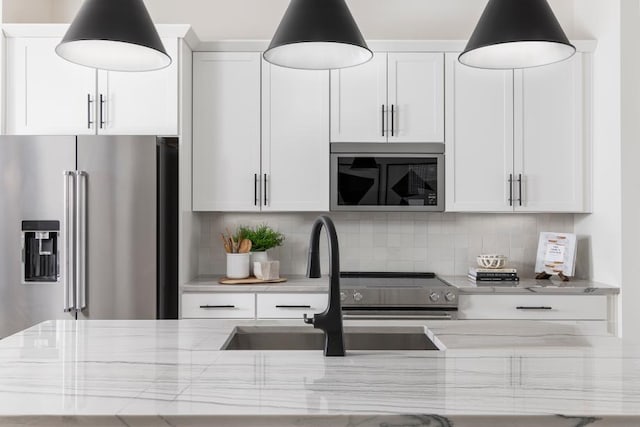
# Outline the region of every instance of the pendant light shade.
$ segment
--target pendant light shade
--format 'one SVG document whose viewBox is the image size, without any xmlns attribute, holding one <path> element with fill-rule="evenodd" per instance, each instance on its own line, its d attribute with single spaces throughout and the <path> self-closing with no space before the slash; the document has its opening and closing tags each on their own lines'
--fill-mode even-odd
<svg viewBox="0 0 640 427">
<path fill-rule="evenodd" d="M 487 5 L 463 53 L 458 57 L 461 63 L 472 67 L 492 69 L 514 69 L 541 66 L 568 59 L 575 53 L 576 49 L 569 41 L 546 0 L 489 0 Z"/>
<path fill-rule="evenodd" d="M 373 57 L 373 53 L 368 49 L 367 45 L 344 0 L 291 0 L 287 9 L 269 47 L 264 53 L 265 60 L 273 64 L 289 68 L 319 70 L 344 68 L 359 65 L 368 61 Z"/>
<path fill-rule="evenodd" d="M 63 58 L 74 63 L 100 69 L 119 71 L 148 71 L 160 69 L 170 65 L 171 59 L 167 54 L 154 25 L 142 0 L 85 0 L 60 44 L 56 48 L 56 53 Z"/>
</svg>

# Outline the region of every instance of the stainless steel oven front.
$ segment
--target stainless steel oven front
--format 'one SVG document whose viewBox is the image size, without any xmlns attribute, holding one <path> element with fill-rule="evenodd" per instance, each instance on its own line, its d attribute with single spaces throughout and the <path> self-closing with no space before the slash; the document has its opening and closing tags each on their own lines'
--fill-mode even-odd
<svg viewBox="0 0 640 427">
<path fill-rule="evenodd" d="M 439 212 L 444 211 L 444 143 L 332 143 L 331 148 L 331 211 L 380 211 L 385 212 L 398 211 Z"/>
</svg>

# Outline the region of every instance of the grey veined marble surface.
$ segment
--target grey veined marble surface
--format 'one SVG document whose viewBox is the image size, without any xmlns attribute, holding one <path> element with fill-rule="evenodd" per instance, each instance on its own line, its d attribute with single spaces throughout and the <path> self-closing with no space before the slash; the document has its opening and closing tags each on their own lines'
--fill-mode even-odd
<svg viewBox="0 0 640 427">
<path fill-rule="evenodd" d="M 219 351 L 235 325 L 300 325 L 298 321 L 185 320 L 181 321 L 49 321 L 0 341 L 0 425 L 185 426 L 457 426 L 491 427 L 512 426 L 640 426 L 640 349 L 609 336 L 593 323 L 525 321 L 345 322 L 346 326 L 391 327 L 406 325 L 422 328 L 440 344 L 444 351 L 407 352 L 350 351 L 346 358 L 324 358 L 320 351 Z"/>
</svg>

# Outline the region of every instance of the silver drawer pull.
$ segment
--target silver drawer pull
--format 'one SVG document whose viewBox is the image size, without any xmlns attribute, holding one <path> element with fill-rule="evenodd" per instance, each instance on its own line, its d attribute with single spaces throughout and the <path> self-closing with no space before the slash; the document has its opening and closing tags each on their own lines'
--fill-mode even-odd
<svg viewBox="0 0 640 427">
<path fill-rule="evenodd" d="M 550 310 L 554 309 L 552 307 L 544 306 L 533 307 L 523 306 L 519 306 L 515 308 L 518 310 Z"/>
<path fill-rule="evenodd" d="M 313 308 L 309 305 L 276 305 L 275 307 L 279 309 L 310 309 Z"/>
<path fill-rule="evenodd" d="M 236 306 L 234 305 L 201 305 L 200 308 L 203 309 L 225 309 L 236 308 Z"/>
</svg>

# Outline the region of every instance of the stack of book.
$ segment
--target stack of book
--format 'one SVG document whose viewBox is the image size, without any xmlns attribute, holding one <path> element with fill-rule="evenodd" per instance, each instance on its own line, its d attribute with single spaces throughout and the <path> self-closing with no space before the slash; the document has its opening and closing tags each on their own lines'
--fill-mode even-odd
<svg viewBox="0 0 640 427">
<path fill-rule="evenodd" d="M 469 271 L 468 277 L 473 280 L 477 282 L 495 282 L 516 281 L 520 281 L 517 273 L 517 269 L 513 268 L 504 268 L 492 269 L 472 267 Z"/>
</svg>

